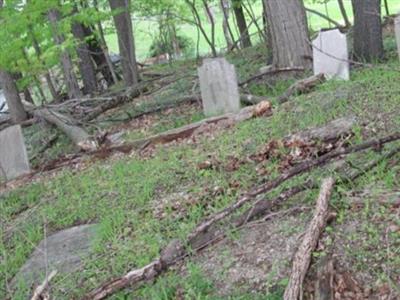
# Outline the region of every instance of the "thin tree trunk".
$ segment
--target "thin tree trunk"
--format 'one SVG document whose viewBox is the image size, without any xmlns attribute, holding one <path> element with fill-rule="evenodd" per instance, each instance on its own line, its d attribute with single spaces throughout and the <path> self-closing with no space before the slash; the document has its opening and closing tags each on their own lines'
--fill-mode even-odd
<svg viewBox="0 0 400 300">
<path fill-rule="evenodd" d="M 388 2 L 387 0 L 384 0 L 384 4 L 386 15 L 389 16 L 390 14 Z"/>
<path fill-rule="evenodd" d="M 381 20 L 381 0 L 352 0 L 354 15 L 354 54 L 356 59 L 371 62 L 375 60 L 379 60 L 383 58 L 384 54 Z"/>
<path fill-rule="evenodd" d="M 185 0 L 185 1 L 188 5 L 190 8 L 194 18 L 196 21 L 194 22 L 196 25 L 198 29 L 202 34 L 204 38 L 210 47 L 212 52 L 212 54 L 215 58 L 217 55 L 217 51 L 213 42 L 208 36 L 202 24 L 200 16 L 195 5 L 195 2 L 193 2 L 189 0 Z"/>
<path fill-rule="evenodd" d="M 211 11 L 209 6 L 208 5 L 207 0 L 202 0 L 204 7 L 210 21 L 211 27 L 211 42 L 213 46 L 214 49 L 215 47 L 215 20 L 213 15 Z M 216 56 L 216 51 L 214 51 L 213 55 Z"/>
<path fill-rule="evenodd" d="M 115 26 L 117 31 L 120 54 L 121 54 L 121 60 L 123 75 L 126 86 L 132 86 L 137 84 L 139 79 L 135 51 L 132 22 L 130 12 L 129 10 L 130 6 L 130 0 L 109 0 L 109 2 L 111 9 L 114 13 L 113 15 Z M 115 11 L 120 11 L 116 13 Z"/>
<path fill-rule="evenodd" d="M 26 113 L 20 97 L 19 92 L 16 85 L 14 77 L 7 71 L 0 70 L 0 82 L 2 86 L 10 114 L 11 119 L 13 123 L 19 123 L 27 119 L 27 113 Z"/>
<path fill-rule="evenodd" d="M 97 22 L 97 26 L 100 42 L 94 37 L 89 44 L 93 59 L 96 63 L 97 67 L 101 69 L 101 72 L 109 87 L 118 82 L 118 78 L 111 60 L 110 57 L 107 44 L 105 38 L 104 32 L 101 21 Z M 97 0 L 93 0 L 94 6 L 97 12 L 99 11 L 98 6 Z M 89 34 L 91 31 L 89 27 L 86 35 L 93 36 L 93 34 Z M 98 49 L 95 51 L 93 50 Z"/>
<path fill-rule="evenodd" d="M 67 91 L 69 98 L 74 98 L 78 99 L 82 97 L 82 94 L 79 87 L 78 81 L 75 74 L 71 57 L 67 50 L 64 50 L 61 55 L 61 58 L 63 69 L 65 83 L 67 87 Z M 59 32 L 59 28 L 58 23 L 60 22 L 61 18 L 60 12 L 56 9 L 50 9 L 48 13 L 48 17 L 51 24 L 52 29 L 55 43 L 61 47 L 65 40 L 63 35 Z"/>
<path fill-rule="evenodd" d="M 239 29 L 240 35 L 240 43 L 242 48 L 251 47 L 251 41 L 250 36 L 247 25 L 243 9 L 241 2 L 241 0 L 232 0 L 232 3 L 234 12 L 236 19 L 237 25 Z"/>
<path fill-rule="evenodd" d="M 273 59 L 273 66 L 276 68 L 298 67 L 311 68 L 311 49 L 308 36 L 308 29 L 306 15 L 304 6 L 302 0 L 265 0 L 266 11 L 271 38 L 271 42 Z"/>
<path fill-rule="evenodd" d="M 41 57 L 42 54 L 40 46 L 34 34 L 34 32 L 32 26 L 29 26 L 29 30 L 30 36 L 32 40 L 32 44 L 39 62 L 44 66 L 45 66 L 45 64 Z M 53 83 L 50 75 L 48 71 L 46 71 L 44 75 L 46 81 L 51 94 L 53 99 L 53 101 L 58 102 L 60 97 L 60 96 L 56 90 Z"/>
<path fill-rule="evenodd" d="M 76 49 L 78 56 L 79 60 L 78 62 L 81 75 L 84 87 L 83 86 L 83 90 L 84 94 L 91 94 L 97 91 L 97 83 L 95 67 L 91 57 L 90 50 L 85 40 L 85 34 L 82 23 L 74 22 L 72 25 L 72 32 L 75 38 L 79 41 Z"/>
<path fill-rule="evenodd" d="M 254 11 L 251 5 L 250 1 L 247 1 L 248 7 L 244 4 L 242 6 L 246 11 L 247 13 L 250 17 L 252 21 L 256 27 L 260 37 L 260 41 L 261 40 L 265 42 L 267 41 L 266 37 L 263 30 L 262 30 L 258 24 L 257 19 L 255 15 Z"/>
<path fill-rule="evenodd" d="M 343 0 L 338 0 L 338 5 L 340 9 L 343 19 L 345 23 L 346 28 L 350 28 L 351 27 L 351 23 L 350 22 L 344 5 Z"/>
<path fill-rule="evenodd" d="M 222 24 L 224 36 L 226 41 L 227 47 L 228 50 L 232 48 L 233 44 L 233 37 L 232 33 L 230 29 L 229 22 L 229 2 L 226 0 L 220 0 L 220 5 L 221 11 L 223 15 L 223 22 Z"/>
</svg>

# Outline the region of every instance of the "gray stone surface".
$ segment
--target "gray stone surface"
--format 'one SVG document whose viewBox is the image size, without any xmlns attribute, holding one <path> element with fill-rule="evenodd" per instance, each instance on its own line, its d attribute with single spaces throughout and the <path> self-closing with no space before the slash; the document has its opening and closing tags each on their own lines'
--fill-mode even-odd
<svg viewBox="0 0 400 300">
<path fill-rule="evenodd" d="M 45 278 L 46 266 L 49 274 L 52 270 L 57 270 L 58 274 L 64 274 L 71 273 L 79 269 L 82 259 L 90 254 L 91 246 L 96 234 L 97 225 L 83 225 L 70 228 L 56 233 L 48 237 L 40 243 L 30 257 L 17 274 L 13 281 L 16 283 L 23 281 L 26 286 L 30 286 L 35 283 L 36 284 L 40 283 Z"/>
<path fill-rule="evenodd" d="M 202 66 L 198 70 L 204 114 L 207 116 L 213 116 L 226 113 L 237 112 L 240 110 L 240 98 L 237 77 L 235 67 L 224 59 L 226 58 L 214 58 L 212 59 L 205 59 Z"/>
<path fill-rule="evenodd" d="M 27 153 L 21 128 L 18 124 L 5 129 L 0 132 L 0 177 L 4 177 L 9 180 L 30 172 L 30 168 Z"/>
<path fill-rule="evenodd" d="M 394 21 L 394 27 L 396 39 L 397 46 L 399 58 L 400 58 L 400 15 L 397 15 Z"/>
<path fill-rule="evenodd" d="M 346 35 L 341 33 L 338 29 L 327 31 L 321 31 L 318 36 L 313 42 L 313 60 L 314 74 L 324 73 L 328 79 L 336 78 L 346 80 L 350 80 L 350 73 L 348 47 Z"/>
</svg>

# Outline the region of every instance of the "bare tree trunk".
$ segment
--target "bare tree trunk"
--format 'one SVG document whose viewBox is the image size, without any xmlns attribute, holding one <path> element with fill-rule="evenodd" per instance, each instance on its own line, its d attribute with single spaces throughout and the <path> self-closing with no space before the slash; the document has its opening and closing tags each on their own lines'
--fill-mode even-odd
<svg viewBox="0 0 400 300">
<path fill-rule="evenodd" d="M 260 40 L 267 42 L 267 39 L 265 34 L 263 30 L 258 24 L 258 19 L 257 19 L 253 9 L 250 1 L 247 1 L 248 7 L 243 3 L 242 7 L 246 10 L 246 12 L 250 17 L 252 22 L 256 27 L 260 37 Z"/>
<path fill-rule="evenodd" d="M 217 52 L 214 41 L 208 37 L 207 33 L 204 28 L 201 21 L 201 18 L 197 10 L 195 3 L 196 2 L 192 0 L 185 0 L 185 1 L 190 8 L 192 13 L 195 20 L 194 24 L 195 23 L 199 31 L 203 36 L 210 47 L 212 52 L 212 54 L 215 58 L 217 56 Z"/>
<path fill-rule="evenodd" d="M 384 4 L 386 15 L 389 16 L 390 14 L 388 2 L 387 0 L 384 0 Z"/>
<path fill-rule="evenodd" d="M 264 0 L 266 8 L 266 12 L 270 31 L 273 60 L 273 65 L 275 68 L 298 67 L 311 68 L 311 48 L 309 43 L 307 22 L 305 10 L 302 0 Z"/>
<path fill-rule="evenodd" d="M 97 67 L 100 68 L 101 72 L 109 87 L 115 83 L 119 80 L 117 76 L 109 54 L 108 47 L 105 38 L 104 31 L 100 20 L 97 24 L 97 28 L 99 36 L 100 42 L 94 37 L 90 42 L 89 45 L 93 58 L 96 63 Z M 87 36 L 94 36 L 90 28 L 87 28 L 86 33 Z M 98 5 L 97 0 L 92 1 L 97 12 L 98 10 Z"/>
<path fill-rule="evenodd" d="M 45 66 L 45 64 L 41 57 L 42 54 L 40 46 L 34 34 L 34 32 L 32 26 L 29 26 L 29 33 L 32 40 L 32 44 L 39 62 L 44 66 Z M 48 71 L 46 71 L 44 75 L 50 92 L 54 101 L 58 101 L 60 97 L 58 93 L 55 88 L 50 75 Z"/>
<path fill-rule="evenodd" d="M 208 5 L 207 0 L 202 0 L 203 4 L 204 7 L 208 17 L 210 21 L 211 27 L 211 42 L 214 46 L 215 48 L 215 19 L 213 14 L 209 6 Z M 216 53 L 213 55 L 216 56 Z"/>
<path fill-rule="evenodd" d="M 345 23 L 346 28 L 350 28 L 351 27 L 351 23 L 350 22 L 344 5 L 343 0 L 338 0 L 338 5 L 340 9 L 343 19 Z"/>
<path fill-rule="evenodd" d="M 220 6 L 223 16 L 223 22 L 222 24 L 224 36 L 227 44 L 227 48 L 228 50 L 232 48 L 233 44 L 233 35 L 230 29 L 229 22 L 229 2 L 226 0 L 220 0 Z"/>
<path fill-rule="evenodd" d="M 117 31 L 120 54 L 121 54 L 121 61 L 124 79 L 126 86 L 132 86 L 137 84 L 139 79 L 138 75 L 138 71 L 135 53 L 135 49 L 131 16 L 129 11 L 130 5 L 130 0 L 109 0 L 110 7 L 114 13 L 113 15 L 115 26 Z M 120 11 L 116 13 L 115 11 Z"/>
<path fill-rule="evenodd" d="M 383 41 L 381 21 L 381 0 L 352 0 L 354 15 L 354 54 L 357 59 L 369 62 L 382 59 L 384 55 Z"/>
<path fill-rule="evenodd" d="M 72 25 L 72 32 L 74 36 L 79 42 L 77 46 L 77 52 L 79 60 L 79 67 L 82 78 L 83 84 L 84 85 L 83 90 L 84 94 L 91 94 L 97 91 L 97 82 L 95 69 L 94 64 L 91 57 L 90 50 L 85 39 L 85 34 L 82 23 L 74 22 Z"/>
<path fill-rule="evenodd" d="M 77 99 L 83 97 L 79 87 L 78 81 L 74 72 L 72 60 L 70 54 L 66 50 L 61 53 L 61 59 L 63 68 L 64 78 L 67 88 L 68 96 L 71 98 L 75 98 Z M 54 38 L 56 44 L 60 46 L 64 43 L 65 40 L 63 35 L 59 32 L 59 28 L 58 23 L 60 22 L 61 18 L 60 12 L 56 9 L 50 9 L 48 13 L 48 18 L 51 24 L 52 29 Z"/>
<path fill-rule="evenodd" d="M 27 113 L 26 113 L 19 94 L 14 78 L 11 74 L 6 71 L 0 70 L 0 82 L 3 89 L 6 100 L 10 114 L 12 122 L 17 123 L 27 120 Z"/>
<path fill-rule="evenodd" d="M 236 19 L 237 25 L 239 29 L 240 35 L 240 43 L 242 48 L 251 47 L 251 41 L 246 21 L 244 13 L 241 2 L 241 0 L 232 0 L 232 3 L 234 12 Z"/>
</svg>

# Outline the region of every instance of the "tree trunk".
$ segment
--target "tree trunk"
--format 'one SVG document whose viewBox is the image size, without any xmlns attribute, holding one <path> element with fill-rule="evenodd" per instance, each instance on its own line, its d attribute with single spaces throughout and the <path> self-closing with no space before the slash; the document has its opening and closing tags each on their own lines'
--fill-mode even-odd
<svg viewBox="0 0 400 300">
<path fill-rule="evenodd" d="M 72 25 L 72 32 L 74 36 L 79 42 L 76 50 L 79 58 L 79 67 L 82 78 L 83 84 L 84 85 L 83 90 L 84 94 L 91 94 L 97 91 L 97 83 L 95 67 L 91 57 L 90 50 L 85 39 L 85 32 L 81 23 L 75 22 Z"/>
<path fill-rule="evenodd" d="M 384 4 L 385 10 L 387 16 L 390 16 L 390 14 L 388 2 L 387 0 L 384 0 Z"/>
<path fill-rule="evenodd" d="M 311 47 L 309 42 L 307 20 L 304 5 L 302 0 L 265 0 L 266 11 L 271 39 L 272 52 L 273 58 L 273 65 L 275 68 L 298 67 L 311 68 Z"/>
<path fill-rule="evenodd" d="M 338 0 L 338 5 L 340 9 L 343 19 L 345 23 L 346 28 L 350 28 L 351 27 L 351 23 L 350 22 L 344 5 L 343 0 Z"/>
<path fill-rule="evenodd" d="M 75 74 L 73 69 L 73 65 L 71 57 L 67 50 L 63 50 L 61 56 L 61 58 L 63 69 L 65 83 L 67 87 L 67 91 L 69 98 L 73 98 L 78 99 L 82 97 L 82 94 L 79 87 L 78 81 Z M 58 23 L 60 22 L 61 18 L 60 12 L 56 9 L 50 9 L 48 13 L 48 18 L 51 24 L 54 39 L 56 44 L 61 47 L 65 40 L 63 35 L 59 32 L 59 28 Z"/>
<path fill-rule="evenodd" d="M 236 19 L 237 25 L 239 29 L 240 35 L 240 43 L 242 48 L 251 47 L 251 41 L 246 21 L 242 5 L 241 4 L 241 0 L 232 0 L 232 3 L 234 12 Z"/>
<path fill-rule="evenodd" d="M 110 7 L 114 13 L 113 17 L 115 25 L 117 31 L 120 55 L 121 55 L 121 60 L 123 75 L 126 86 L 132 86 L 137 84 L 139 79 L 138 76 L 138 71 L 135 53 L 135 49 L 133 32 L 132 23 L 131 17 L 129 9 L 130 5 L 130 0 L 109 0 Z M 115 13 L 116 10 L 120 11 L 115 14 Z"/>
<path fill-rule="evenodd" d="M 233 40 L 229 25 L 229 2 L 226 0 L 220 0 L 220 5 L 221 11 L 223 15 L 223 22 L 222 24 L 224 36 L 226 41 L 227 47 L 228 50 L 232 48 L 233 44 Z"/>
<path fill-rule="evenodd" d="M 95 61 L 97 66 L 100 70 L 109 87 L 118 82 L 118 78 L 115 71 L 114 67 L 110 58 L 108 49 L 104 34 L 104 32 L 101 21 L 98 21 L 97 24 L 99 37 L 99 41 L 93 33 L 89 27 L 86 27 L 86 36 L 93 36 L 89 44 L 93 60 Z M 99 12 L 97 0 L 93 0 L 93 4 L 97 12 Z"/>
<path fill-rule="evenodd" d="M 382 59 L 384 55 L 381 19 L 380 0 L 352 0 L 354 16 L 354 55 L 356 59 L 370 62 Z"/>
<path fill-rule="evenodd" d="M 19 123 L 27 119 L 27 113 L 26 113 L 19 94 L 15 81 L 12 75 L 6 71 L 0 70 L 0 82 L 3 89 L 11 119 L 13 123 Z"/>
<path fill-rule="evenodd" d="M 33 28 L 30 25 L 28 31 L 29 29 L 30 36 L 32 40 L 32 44 L 39 62 L 44 66 L 45 66 L 45 64 L 41 57 L 42 54 L 40 46 L 34 34 Z M 58 102 L 60 98 L 60 96 L 56 90 L 53 83 L 50 75 L 48 71 L 46 71 L 44 75 L 45 77 L 46 82 L 53 99 L 53 101 Z"/>
</svg>

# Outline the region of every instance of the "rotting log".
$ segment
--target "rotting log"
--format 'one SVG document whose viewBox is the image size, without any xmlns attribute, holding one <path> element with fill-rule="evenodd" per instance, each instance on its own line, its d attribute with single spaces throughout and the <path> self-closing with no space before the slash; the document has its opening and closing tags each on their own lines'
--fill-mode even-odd
<svg viewBox="0 0 400 300">
<path fill-rule="evenodd" d="M 326 81 L 324 74 L 318 74 L 307 78 L 299 80 L 292 85 L 279 97 L 278 96 L 278 101 L 279 103 L 283 103 L 287 102 L 290 98 L 290 97 L 294 95 L 298 95 L 309 91 L 314 88 L 318 85 Z"/>
<path fill-rule="evenodd" d="M 198 224 L 192 232 L 187 235 L 185 243 L 178 240 L 173 240 L 162 252 L 160 257 L 144 267 L 139 269 L 133 270 L 122 276 L 104 283 L 97 288 L 85 295 L 83 299 L 93 299 L 98 300 L 103 299 L 126 287 L 134 287 L 141 282 L 148 280 L 152 280 L 166 270 L 172 265 L 186 257 L 189 253 L 188 249 L 198 249 L 202 247 L 193 247 L 199 238 L 205 241 L 201 236 L 213 225 L 222 220 L 260 194 L 264 194 L 279 186 L 284 182 L 297 175 L 302 174 L 312 169 L 317 166 L 323 166 L 335 158 L 352 153 L 361 151 L 375 147 L 380 147 L 384 144 L 400 140 L 400 133 L 398 132 L 380 139 L 375 139 L 356 145 L 344 148 L 334 150 L 315 160 L 309 160 L 299 165 L 294 167 L 280 176 L 257 187 L 240 197 L 234 204 L 212 215 L 202 222 Z M 164 254 L 168 252 L 168 258 L 163 258 Z M 297 191 L 293 190 L 294 195 Z M 207 244 L 211 244 L 208 240 Z"/>
<path fill-rule="evenodd" d="M 284 300 L 298 300 L 302 289 L 303 282 L 311 262 L 312 254 L 317 245 L 320 236 L 326 227 L 329 211 L 329 202 L 334 184 L 334 178 L 328 178 L 323 180 L 320 193 L 317 200 L 316 209 L 313 217 L 307 229 L 300 245 L 294 257 L 291 275 L 289 279 L 289 282 L 284 294 Z"/>
<path fill-rule="evenodd" d="M 97 142 L 81 127 L 77 125 L 77 121 L 70 117 L 53 110 L 46 108 L 37 108 L 30 104 L 24 101 L 24 106 L 28 109 L 31 114 L 38 119 L 43 119 L 47 122 L 55 126 L 69 137 L 78 148 L 85 151 L 95 151 L 98 147 Z"/>
</svg>

